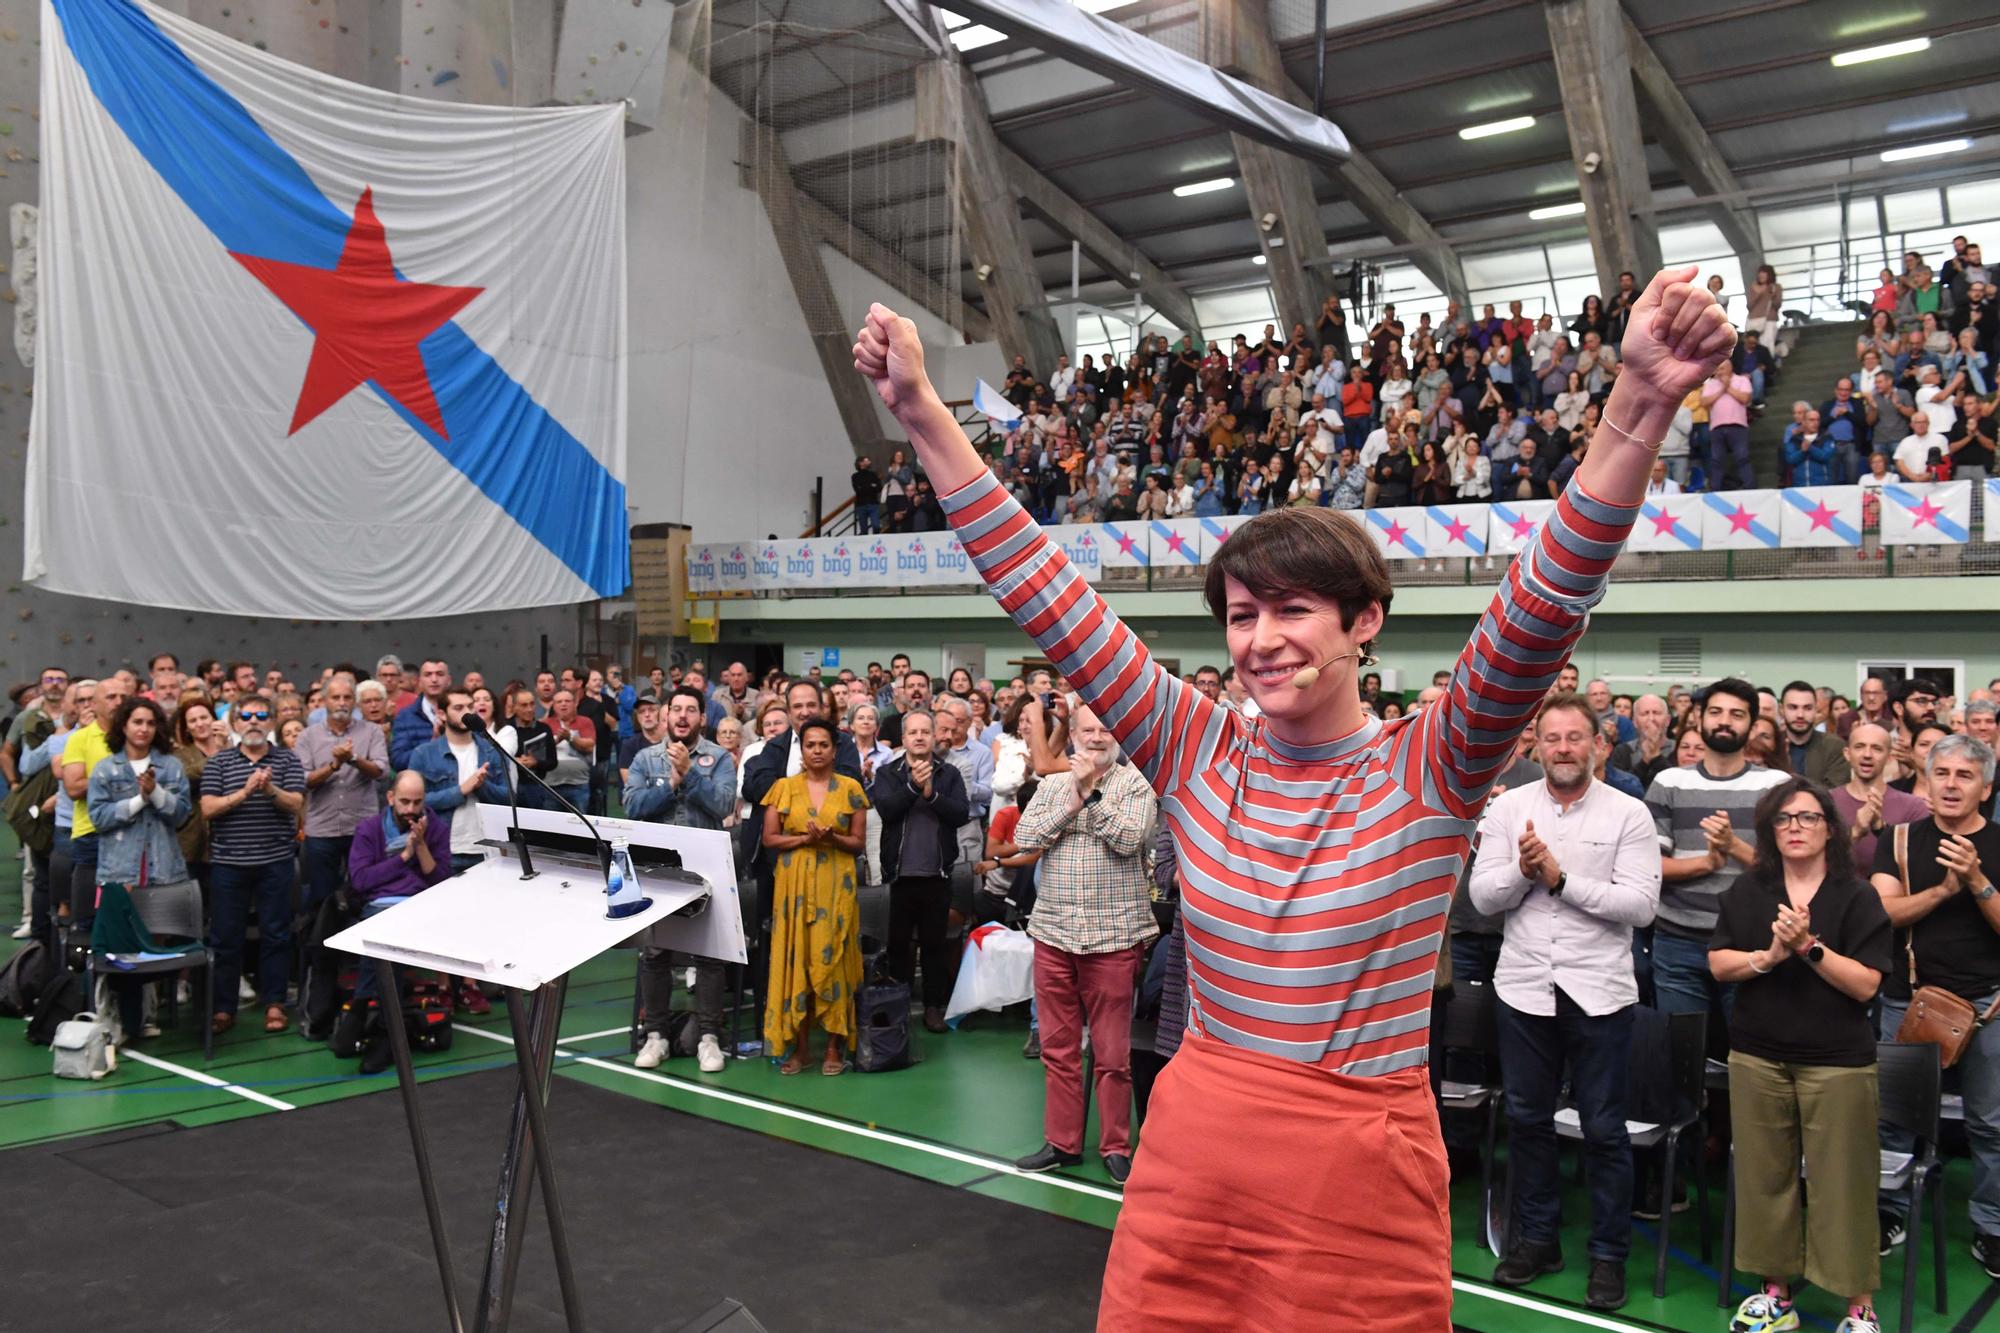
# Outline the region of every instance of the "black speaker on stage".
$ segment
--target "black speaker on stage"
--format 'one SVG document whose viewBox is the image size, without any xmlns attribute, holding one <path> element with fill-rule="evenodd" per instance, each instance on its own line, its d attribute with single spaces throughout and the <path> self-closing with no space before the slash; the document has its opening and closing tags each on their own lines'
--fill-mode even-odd
<svg viewBox="0 0 2000 1333">
<path fill-rule="evenodd" d="M 680 1328 L 676 1333 L 768 1333 L 764 1326 L 739 1302 L 725 1298 L 716 1305 Z"/>
</svg>

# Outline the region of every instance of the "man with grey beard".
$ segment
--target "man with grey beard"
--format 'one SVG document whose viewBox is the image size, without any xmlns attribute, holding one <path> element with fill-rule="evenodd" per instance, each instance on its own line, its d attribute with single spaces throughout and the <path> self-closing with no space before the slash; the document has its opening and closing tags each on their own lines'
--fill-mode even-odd
<svg viewBox="0 0 2000 1333">
<path fill-rule="evenodd" d="M 325 719 L 306 728 L 298 737 L 293 750 L 305 772 L 304 911 L 309 912 L 335 889 L 348 861 L 355 829 L 363 819 L 376 815 L 380 805 L 377 782 L 388 766 L 387 746 L 381 729 L 356 717 L 356 682 L 350 674 L 333 675 L 324 692 Z"/>
<path fill-rule="evenodd" d="M 1468 891 L 1479 911 L 1505 915 L 1504 939 L 1494 978 L 1514 1186 L 1513 1241 L 1492 1277 L 1499 1286 L 1519 1287 L 1560 1268 L 1558 1155 L 1554 1119 L 1567 1071 L 1581 1125 L 1592 1215 L 1586 1302 L 1592 1309 L 1617 1309 L 1625 1300 L 1624 1266 L 1630 1243 L 1633 1166 L 1626 1124 L 1629 1049 L 1638 1000 L 1631 932 L 1652 922 L 1661 892 L 1661 858 L 1647 805 L 1593 778 L 1603 747 L 1597 713 L 1574 695 L 1557 695 L 1543 704 L 1534 725 L 1543 778 L 1488 802 Z"/>
</svg>

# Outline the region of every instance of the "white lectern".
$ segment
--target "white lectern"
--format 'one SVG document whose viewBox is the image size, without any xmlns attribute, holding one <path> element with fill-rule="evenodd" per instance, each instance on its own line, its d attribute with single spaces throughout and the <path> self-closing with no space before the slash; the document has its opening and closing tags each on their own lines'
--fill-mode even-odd
<svg viewBox="0 0 2000 1333">
<path fill-rule="evenodd" d="M 589 960 L 642 934 L 652 943 L 740 964 L 746 959 L 730 841 L 727 833 L 605 818 L 585 822 L 567 813 L 480 806 L 484 835 L 500 852 L 482 864 L 330 937 L 329 946 L 374 961 L 390 1039 L 452 1332 L 466 1331 L 418 1106 L 416 1082 L 391 965 L 409 965 L 507 987 L 518 1078 L 513 1118 L 502 1167 L 479 1298 L 469 1326 L 475 1333 L 499 1333 L 507 1327 L 519 1257 L 511 1223 L 526 1214 L 535 1177 L 540 1177 L 568 1327 L 583 1329 L 545 1113 L 568 974 Z M 607 840 L 626 839 L 650 906 L 625 918 L 607 919 L 603 861 L 591 825 Z"/>
</svg>

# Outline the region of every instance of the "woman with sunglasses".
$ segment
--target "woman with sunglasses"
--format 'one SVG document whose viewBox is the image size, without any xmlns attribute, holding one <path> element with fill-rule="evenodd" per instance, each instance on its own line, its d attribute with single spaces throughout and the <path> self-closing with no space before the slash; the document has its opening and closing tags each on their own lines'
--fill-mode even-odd
<svg viewBox="0 0 2000 1333">
<path fill-rule="evenodd" d="M 1735 1138 L 1735 1268 L 1757 1275 L 1761 1287 L 1740 1305 L 1731 1330 L 1773 1330 L 1799 1328 L 1791 1281 L 1797 1277 L 1848 1302 L 1838 1333 L 1880 1333 L 1871 1298 L 1879 1280 L 1876 1034 L 1868 1010 L 1892 961 L 1892 927 L 1878 895 L 1856 872 L 1837 807 L 1824 787 L 1795 777 L 1765 794 L 1756 807 L 1754 862 L 1721 896 L 1708 956 L 1716 980 L 1738 987 L 1730 1016 L 1729 1103 Z M 1812 1195 L 1802 1221 L 1801 1158 Z"/>
</svg>

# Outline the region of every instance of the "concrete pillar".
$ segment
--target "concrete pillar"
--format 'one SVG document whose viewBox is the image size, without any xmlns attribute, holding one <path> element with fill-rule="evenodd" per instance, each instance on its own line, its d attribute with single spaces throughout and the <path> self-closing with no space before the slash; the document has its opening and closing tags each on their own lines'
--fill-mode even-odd
<svg viewBox="0 0 2000 1333">
<path fill-rule="evenodd" d="M 1545 0 L 1546 19 L 1602 293 L 1615 292 L 1620 271 L 1631 270 L 1643 284 L 1662 263 L 1622 10 L 1617 0 Z"/>
<path fill-rule="evenodd" d="M 1696 196 L 1740 196 L 1742 187 L 1688 101 L 1629 15 L 1623 18 L 1634 81 L 1655 134 Z M 1750 211 L 1731 202 L 1717 202 L 1707 210 L 1739 259 L 1746 284 L 1764 259 L 1760 231 Z"/>
<path fill-rule="evenodd" d="M 1117 236 L 1109 226 L 1026 161 L 1003 147 L 1002 156 L 1009 181 L 1027 205 L 1060 233 L 1069 237 L 1125 288 L 1136 291 L 1175 327 L 1199 339 L 1200 329 L 1193 302 L 1179 285 L 1133 244 Z M 1073 336 L 1066 345 L 1076 345 Z"/>
<path fill-rule="evenodd" d="M 854 331 L 846 324 L 819 249 L 819 233 L 807 224 L 789 162 L 774 132 L 746 120 L 742 128 L 742 153 L 767 216 L 800 307 L 802 317 L 855 453 L 886 458 L 883 433 L 874 393 L 854 370 L 852 351 Z"/>
<path fill-rule="evenodd" d="M 1035 263 L 1017 195 L 1005 168 L 1005 156 L 974 74 L 955 58 L 931 62 L 918 67 L 917 138 L 942 137 L 955 144 L 954 185 L 966 255 L 980 283 L 989 318 L 1005 357 L 1021 356 L 1037 377 L 1051 376 L 1065 347 Z"/>
<path fill-rule="evenodd" d="M 1310 172 L 1303 161 L 1240 135 L 1232 135 L 1242 187 L 1257 233 L 1282 328 L 1288 332 L 1293 324 L 1302 322 L 1311 330 L 1326 297 L 1332 293 L 1332 271 L 1324 262 L 1328 252 L 1313 193 Z"/>
<path fill-rule="evenodd" d="M 1258 220 L 1263 250 L 1281 314 L 1288 324 L 1302 318 L 1310 328 L 1325 296 L 1332 292 L 1332 270 L 1320 262 L 1327 254 L 1307 163 L 1296 157 L 1267 150 L 1268 158 L 1244 151 L 1247 140 L 1234 139 L 1253 219 Z M 1449 297 L 1465 301 L 1466 286 L 1462 265 L 1454 249 L 1358 147 L 1332 171 L 1344 196 L 1393 243 L 1410 248 L 1409 261 Z M 1205 57 L 1216 67 L 1237 70 L 1249 84 L 1307 107 L 1311 98 L 1290 80 L 1269 23 L 1268 0 L 1206 0 Z M 1272 244 L 1277 228 L 1265 228 L 1264 217 L 1274 213 L 1287 238 L 1282 246 Z M 1292 237 L 1308 224 L 1317 240 L 1305 245 Z"/>
</svg>

